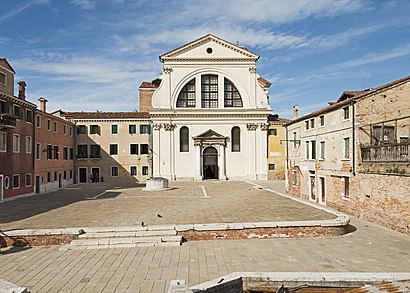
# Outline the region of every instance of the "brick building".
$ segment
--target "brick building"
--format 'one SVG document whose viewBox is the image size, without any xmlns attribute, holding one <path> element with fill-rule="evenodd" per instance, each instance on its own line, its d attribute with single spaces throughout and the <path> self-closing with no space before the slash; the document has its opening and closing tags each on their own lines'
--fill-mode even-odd
<svg viewBox="0 0 410 293">
<path fill-rule="evenodd" d="M 46 112 L 46 106 L 47 100 L 43 98 L 39 98 L 40 108 L 35 111 L 35 162 L 34 166 L 35 182 L 35 193 L 49 192 L 64 187 L 73 183 L 74 173 L 74 124 L 66 120 Z"/>
<path fill-rule="evenodd" d="M 133 112 L 60 112 L 60 115 L 74 124 L 76 128 L 75 159 L 76 164 L 75 169 L 77 182 L 82 183 L 89 182 L 110 181 L 122 179 L 135 181 L 139 182 L 143 181 L 151 175 L 149 155 L 150 128 L 149 113 Z"/>
<path fill-rule="evenodd" d="M 379 87 L 362 91 L 347 91 L 335 102 L 324 108 L 294 120 L 286 125 L 288 138 L 287 145 L 287 159 L 286 188 L 291 194 L 333 207 L 358 217 L 373 221 L 401 232 L 410 234 L 410 159 L 409 155 L 410 135 L 410 77 L 406 77 Z"/>
<path fill-rule="evenodd" d="M 34 134 L 33 119 L 34 112 L 36 105 L 27 101 L 25 94 L 26 84 L 23 80 L 18 83 L 19 87 L 19 92 L 18 97 L 14 96 L 14 70 L 5 58 L 0 58 L 0 201 L 23 195 L 28 195 L 32 193 L 34 188 L 33 179 L 34 156 L 33 147 Z"/>
</svg>

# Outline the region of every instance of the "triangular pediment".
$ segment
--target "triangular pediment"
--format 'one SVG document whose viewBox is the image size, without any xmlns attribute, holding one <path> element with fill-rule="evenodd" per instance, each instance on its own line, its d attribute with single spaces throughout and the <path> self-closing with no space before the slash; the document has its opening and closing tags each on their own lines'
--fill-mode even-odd
<svg viewBox="0 0 410 293">
<path fill-rule="evenodd" d="M 171 51 L 160 56 L 161 61 L 173 60 L 177 60 L 181 59 L 184 60 L 207 59 L 211 60 L 213 59 L 217 60 L 226 59 L 243 59 L 256 61 L 260 56 L 244 48 L 226 41 L 211 34 L 209 34 Z"/>
<path fill-rule="evenodd" d="M 218 133 L 211 129 L 210 129 L 197 136 L 193 137 L 193 139 L 225 139 L 226 137 Z"/>
<path fill-rule="evenodd" d="M 13 68 L 7 60 L 6 58 L 2 58 L 1 56 L 0 61 L 0 67 L 1 65 L 4 69 L 5 68 L 15 74 L 15 72 Z"/>
</svg>

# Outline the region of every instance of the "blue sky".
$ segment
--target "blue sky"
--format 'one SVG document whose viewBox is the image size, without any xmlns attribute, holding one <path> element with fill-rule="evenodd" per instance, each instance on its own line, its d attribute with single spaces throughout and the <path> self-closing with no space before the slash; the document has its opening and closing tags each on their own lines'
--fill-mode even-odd
<svg viewBox="0 0 410 293">
<path fill-rule="evenodd" d="M 330 0 L 247 0 L 162 1 L 128 0 L 0 0 L 0 56 L 7 58 L 17 72 L 16 80 L 24 80 L 28 83 L 27 98 L 35 103 L 40 96 L 48 98 L 48 111 L 60 109 L 68 111 L 132 111 L 138 108 L 138 85 L 145 80 L 151 80 L 159 76 L 162 68 L 158 56 L 203 35 L 211 33 L 233 43 L 237 43 L 260 55 L 257 68 L 259 74 L 273 83 L 270 89 L 270 101 L 273 112 L 283 117 L 291 117 L 293 104 L 298 104 L 302 115 L 327 105 L 327 102 L 336 100 L 344 90 L 357 90 L 375 87 L 403 77 L 410 75 L 410 1 Z"/>
</svg>

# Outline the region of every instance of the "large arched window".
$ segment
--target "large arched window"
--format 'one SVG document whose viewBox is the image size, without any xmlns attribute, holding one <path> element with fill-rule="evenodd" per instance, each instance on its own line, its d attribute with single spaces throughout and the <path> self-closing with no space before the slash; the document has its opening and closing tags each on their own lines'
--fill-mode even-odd
<svg viewBox="0 0 410 293">
<path fill-rule="evenodd" d="M 224 78 L 224 107 L 243 107 L 243 105 L 241 97 L 238 90 L 237 89 L 233 84 L 233 83 L 226 78 Z"/>
<path fill-rule="evenodd" d="M 231 133 L 231 151 L 234 152 L 240 152 L 240 128 L 236 126 L 232 128 Z"/>
<path fill-rule="evenodd" d="M 189 131 L 188 127 L 184 126 L 180 128 L 180 152 L 189 152 Z"/>
<path fill-rule="evenodd" d="M 218 76 L 216 75 L 202 75 L 201 78 L 201 104 L 202 108 L 217 108 L 218 106 Z"/>
<path fill-rule="evenodd" d="M 195 89 L 195 78 L 194 78 L 185 85 L 182 89 L 178 96 L 177 101 L 176 107 L 194 107 L 196 106 Z"/>
</svg>

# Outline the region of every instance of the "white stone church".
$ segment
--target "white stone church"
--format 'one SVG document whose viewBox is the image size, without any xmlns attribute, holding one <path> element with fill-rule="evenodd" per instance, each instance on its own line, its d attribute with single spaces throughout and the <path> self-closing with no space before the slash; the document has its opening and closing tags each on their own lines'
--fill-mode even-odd
<svg viewBox="0 0 410 293">
<path fill-rule="evenodd" d="M 160 60 L 164 64 L 160 83 L 153 89 L 152 102 L 150 111 L 153 128 L 152 132 L 153 170 L 153 177 L 164 177 L 170 180 L 239 179 L 266 180 L 267 176 L 266 160 L 267 156 L 267 116 L 271 113 L 268 90 L 270 83 L 256 74 L 256 62 L 260 56 L 244 48 L 211 35 L 207 35 L 160 56 Z"/>
</svg>

